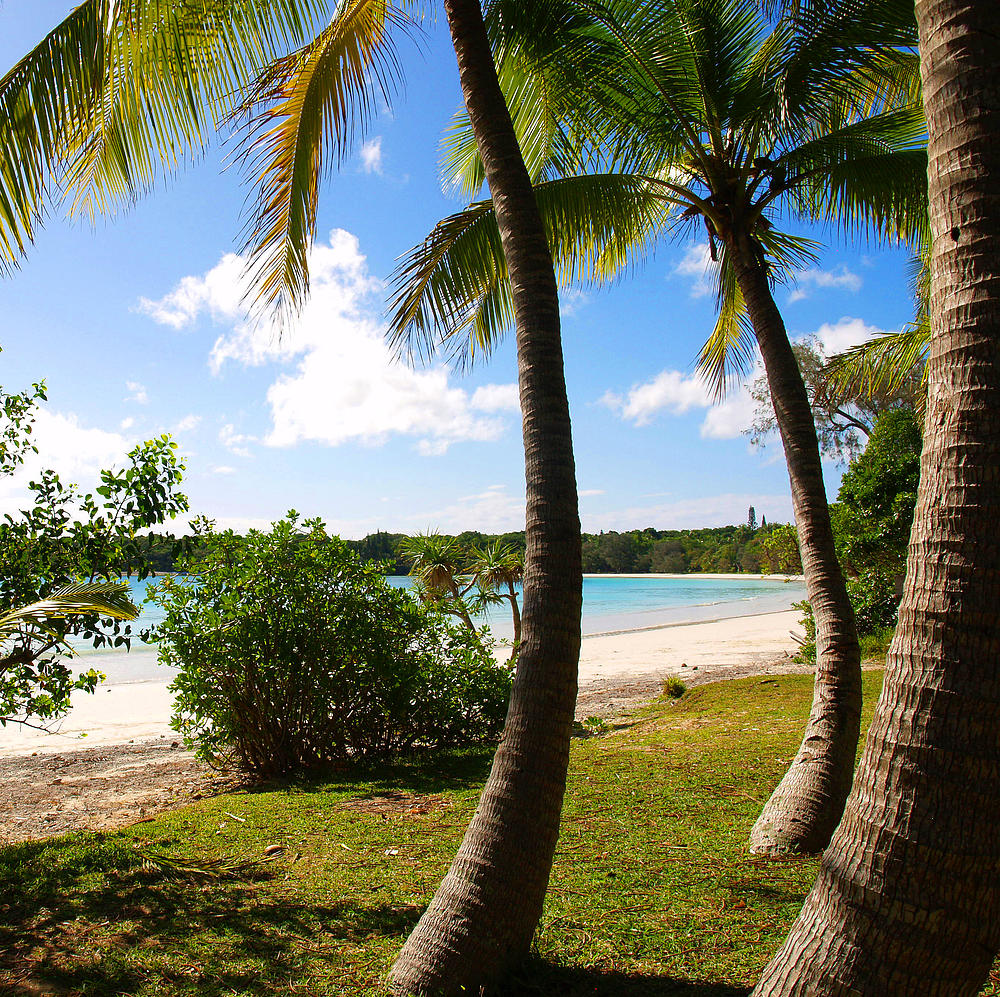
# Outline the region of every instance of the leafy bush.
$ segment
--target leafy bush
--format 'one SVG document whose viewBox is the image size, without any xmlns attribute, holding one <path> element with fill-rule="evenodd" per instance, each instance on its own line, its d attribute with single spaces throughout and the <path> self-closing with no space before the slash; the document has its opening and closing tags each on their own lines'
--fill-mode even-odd
<svg viewBox="0 0 1000 997">
<path fill-rule="evenodd" d="M 511 680 L 508 670 L 498 666 L 480 634 L 457 626 L 419 604 L 404 591 L 389 586 L 377 565 L 363 562 L 338 538 L 329 536 L 318 519 L 299 523 L 297 514 L 291 512 L 269 532 L 252 531 L 246 536 L 212 532 L 210 524 L 198 524 L 204 545 L 183 565 L 189 574 L 162 580 L 154 595 L 167 614 L 154 637 L 160 644 L 160 662 L 181 669 L 171 688 L 177 693 L 173 725 L 203 758 L 265 776 L 285 775 L 319 766 L 389 755 L 422 744 L 438 747 L 493 739 L 502 727 Z"/>
</svg>

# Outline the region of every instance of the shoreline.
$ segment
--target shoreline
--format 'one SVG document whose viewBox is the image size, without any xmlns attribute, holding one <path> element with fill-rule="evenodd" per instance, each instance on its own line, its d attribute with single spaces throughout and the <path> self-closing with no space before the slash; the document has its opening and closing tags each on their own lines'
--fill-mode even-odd
<svg viewBox="0 0 1000 997">
<path fill-rule="evenodd" d="M 611 686 L 655 688 L 674 675 L 690 684 L 696 677 L 698 683 L 753 673 L 778 660 L 789 661 L 796 645 L 791 632 L 799 630 L 799 612 L 792 609 L 703 621 L 680 621 L 633 629 L 589 634 L 582 639 L 579 672 L 580 697 L 599 695 Z M 43 732 L 13 724 L 0 728 L 0 759 L 75 751 L 155 740 L 171 743 L 180 739 L 169 725 L 173 696 L 168 690 L 169 679 L 113 683 L 99 686 L 95 693 L 75 695 L 73 708 L 56 731 Z M 507 648 L 498 644 L 498 655 L 505 660 Z"/>
</svg>

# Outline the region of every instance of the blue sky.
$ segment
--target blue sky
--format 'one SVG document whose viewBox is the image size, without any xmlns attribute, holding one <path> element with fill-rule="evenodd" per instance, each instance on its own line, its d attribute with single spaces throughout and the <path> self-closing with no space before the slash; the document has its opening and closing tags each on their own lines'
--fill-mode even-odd
<svg viewBox="0 0 1000 997">
<path fill-rule="evenodd" d="M 381 530 L 523 529 L 523 469 L 512 342 L 467 377 L 439 365 L 412 370 L 394 361 L 382 343 L 385 282 L 396 259 L 463 203 L 443 193 L 438 171 L 441 135 L 461 99 L 444 26 L 431 24 L 418 45 L 400 43 L 407 81 L 402 95 L 373 124 L 366 142 L 324 186 L 313 266 L 313 295 L 298 326 L 279 340 L 267 329 L 250 329 L 240 308 L 241 280 L 237 249 L 245 192 L 218 149 L 114 220 L 90 224 L 53 215 L 18 274 L 0 283 L 2 385 L 12 391 L 44 377 L 50 400 L 38 422 L 39 461 L 88 486 L 99 467 L 116 463 L 135 442 L 169 430 L 187 459 L 186 487 L 194 511 L 238 528 L 265 525 L 291 508 L 323 518 L 346 537 Z M 769 520 L 791 519 L 788 483 L 778 441 L 754 452 L 741 432 L 749 420 L 746 396 L 738 392 L 715 408 L 692 373 L 697 350 L 713 325 L 713 298 L 706 292 L 703 245 L 664 242 L 641 271 L 606 289 L 576 288 L 563 298 L 564 337 L 584 529 L 679 528 L 743 522 L 750 503 Z M 835 351 L 878 329 L 896 329 L 912 316 L 902 252 L 844 244 L 826 231 L 808 233 L 829 245 L 818 264 L 776 295 L 791 335 L 817 334 Z M 0 4 L 0 63 L 6 68 L 72 8 L 68 0 Z M 0 482 L 0 513 L 23 504 L 25 474 Z M 835 496 L 841 468 L 826 466 L 828 489 Z"/>
</svg>

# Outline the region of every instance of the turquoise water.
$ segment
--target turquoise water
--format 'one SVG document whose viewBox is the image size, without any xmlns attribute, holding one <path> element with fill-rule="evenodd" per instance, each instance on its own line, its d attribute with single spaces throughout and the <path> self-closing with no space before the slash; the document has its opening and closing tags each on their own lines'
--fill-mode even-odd
<svg viewBox="0 0 1000 997">
<path fill-rule="evenodd" d="M 754 578 L 722 579 L 693 575 L 671 578 L 595 575 L 584 578 L 583 631 L 586 635 L 784 611 L 806 596 L 802 582 Z M 168 679 L 172 673 L 156 664 L 156 648 L 133 639 L 132 651 L 82 648 L 76 662 L 82 668 L 94 667 L 105 673 L 110 684 Z M 131 585 L 133 600 L 142 605 L 142 614 L 132 627 L 137 631 L 161 621 L 164 615 L 158 606 L 144 601 L 149 583 L 132 580 Z M 496 638 L 510 639 L 512 629 L 510 616 L 504 604 L 485 619 Z M 413 587 L 410 576 L 389 576 L 388 583 L 401 588 Z"/>
</svg>

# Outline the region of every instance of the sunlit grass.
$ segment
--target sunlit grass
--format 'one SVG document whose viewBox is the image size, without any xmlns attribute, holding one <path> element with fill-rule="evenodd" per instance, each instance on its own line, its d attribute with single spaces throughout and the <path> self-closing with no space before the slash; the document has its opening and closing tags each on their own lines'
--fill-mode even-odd
<svg viewBox="0 0 1000 997">
<path fill-rule="evenodd" d="M 341 773 L 324 781 L 214 798 L 112 834 L 81 834 L 0 849 L 0 991 L 15 994 L 157 995 L 376 994 L 392 959 L 448 867 L 488 770 L 489 752 L 439 754 L 362 774 Z M 509 993 L 725 996 L 744 994 L 789 927 L 816 873 L 816 861 L 803 859 L 774 863 L 755 859 L 744 849 L 749 828 L 795 750 L 808 712 L 812 676 L 752 678 L 698 688 L 674 703 L 663 699 L 599 734 L 575 740 L 564 824 L 534 959 L 511 986 Z M 878 691 L 882 673 L 865 673 L 868 712 Z M 264 851 L 272 844 L 284 848 L 269 858 Z"/>
</svg>

